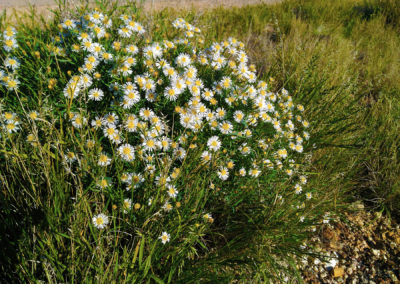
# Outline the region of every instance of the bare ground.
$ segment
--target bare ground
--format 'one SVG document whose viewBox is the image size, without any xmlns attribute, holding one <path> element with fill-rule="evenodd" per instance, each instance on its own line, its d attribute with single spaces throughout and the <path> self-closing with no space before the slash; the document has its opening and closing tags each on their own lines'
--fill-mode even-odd
<svg viewBox="0 0 400 284">
<path fill-rule="evenodd" d="M 136 2 L 143 5 L 143 7 L 146 11 L 159 10 L 169 7 L 177 9 L 189 9 L 191 8 L 201 10 L 223 6 L 221 7 L 229 7 L 251 5 L 263 3 L 271 4 L 281 1 L 279 0 L 143 0 L 137 0 Z M 0 8 L 1 12 L 5 11 L 7 15 L 12 15 L 16 14 L 18 15 L 29 12 L 31 8 L 35 9 L 37 13 L 46 17 L 51 17 L 50 9 L 55 9 L 58 5 L 57 1 L 63 2 L 64 0 L 0 0 Z M 85 0 L 65 0 L 67 4 L 68 6 L 73 7 L 86 2 Z M 122 2 L 126 2 L 123 0 L 119 1 Z M 128 2 L 135 2 L 131 0 Z"/>
</svg>

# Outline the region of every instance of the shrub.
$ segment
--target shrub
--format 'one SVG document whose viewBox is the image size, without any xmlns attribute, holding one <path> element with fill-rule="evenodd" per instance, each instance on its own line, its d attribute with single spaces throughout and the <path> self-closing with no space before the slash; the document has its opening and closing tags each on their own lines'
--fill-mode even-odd
<svg viewBox="0 0 400 284">
<path fill-rule="evenodd" d="M 321 215 L 321 201 L 317 201 L 318 192 L 307 187 L 306 167 L 302 167 L 304 146 L 310 136 L 306 130 L 309 124 L 302 116 L 304 107 L 293 103 L 292 98 L 285 89 L 273 93 L 268 83 L 257 79 L 255 67 L 249 64 L 243 44 L 234 38 L 205 47 L 199 29 L 179 18 L 172 24 L 177 30 L 171 38 L 154 42 L 134 16 L 114 15 L 109 11 L 94 10 L 88 14 L 64 19 L 57 29 L 50 27 L 41 33 L 39 28 L 22 34 L 12 27 L 6 27 L 3 33 L 1 103 L 1 177 L 5 207 L 22 209 L 23 223 L 11 222 L 4 228 L 17 227 L 21 232 L 15 241 L 6 241 L 6 245 L 18 248 L 17 256 L 9 261 L 9 267 L 17 268 L 14 273 L 20 279 L 70 282 L 91 279 L 102 282 L 117 281 L 193 282 L 199 280 L 213 281 L 235 277 L 250 277 L 262 279 L 284 276 L 279 269 L 294 271 L 293 256 L 304 252 L 300 244 Z M 3 212 L 8 220 L 17 219 L 11 210 Z M 38 210 L 40 218 L 27 217 L 33 210 Z"/>
</svg>

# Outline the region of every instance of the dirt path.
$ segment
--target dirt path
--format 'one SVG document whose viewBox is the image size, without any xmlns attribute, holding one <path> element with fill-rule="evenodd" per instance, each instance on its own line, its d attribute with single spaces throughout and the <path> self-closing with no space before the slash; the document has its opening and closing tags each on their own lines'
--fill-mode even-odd
<svg viewBox="0 0 400 284">
<path fill-rule="evenodd" d="M 144 5 L 145 9 L 161 9 L 166 7 L 183 8 L 210 8 L 220 6 L 225 6 L 229 7 L 234 6 L 240 6 L 253 4 L 266 3 L 272 3 L 280 1 L 278 0 L 145 0 Z M 9 10 L 11 8 L 19 9 L 28 7 L 31 5 L 38 8 L 47 7 L 53 7 L 57 6 L 56 0 L 0 0 L 0 9 L 5 9 Z M 66 0 L 69 4 L 74 5 L 79 4 L 81 1 Z M 143 1 L 137 1 L 139 3 Z"/>
<path fill-rule="evenodd" d="M 282 0 L 136 0 L 136 2 L 142 4 L 145 11 L 160 10 L 164 8 L 171 7 L 177 9 L 188 9 L 193 8 L 198 10 L 202 10 L 214 8 L 221 6 L 224 7 L 237 7 L 264 3 L 269 4 L 280 2 Z M 50 18 L 53 14 L 49 11 L 58 7 L 57 1 L 61 2 L 61 3 L 65 1 L 69 7 L 77 6 L 81 3 L 85 3 L 86 1 L 93 2 L 93 0 L 0 0 L 0 11 L 2 14 L 5 10 L 9 22 L 19 22 L 17 15 L 30 14 L 31 6 L 36 10 L 36 15 L 40 15 L 46 18 Z M 135 0 L 119 0 L 120 3 L 127 1 L 131 2 Z M 114 1 L 116 0 L 109 0 Z"/>
</svg>

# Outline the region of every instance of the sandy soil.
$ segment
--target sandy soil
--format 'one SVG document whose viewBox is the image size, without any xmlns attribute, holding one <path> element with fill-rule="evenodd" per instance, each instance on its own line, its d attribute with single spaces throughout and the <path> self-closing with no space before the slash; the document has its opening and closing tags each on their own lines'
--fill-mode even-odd
<svg viewBox="0 0 400 284">
<path fill-rule="evenodd" d="M 199 10 L 209 9 L 221 6 L 227 7 L 251 5 L 263 3 L 272 4 L 282 0 L 136 0 L 136 3 L 142 3 L 143 7 L 145 11 L 159 10 L 164 8 L 171 7 L 177 9 L 193 8 Z M 17 15 L 30 14 L 30 9 L 34 8 L 36 12 L 36 15 L 44 16 L 44 18 L 50 18 L 53 14 L 49 11 L 58 7 L 57 1 L 62 3 L 66 1 L 68 7 L 73 7 L 87 1 L 91 2 L 94 0 L 0 0 L 0 12 L 2 13 L 6 10 L 7 17 L 10 22 L 19 21 Z M 126 0 L 119 0 L 120 4 L 126 1 Z M 135 0 L 128 0 L 130 3 Z"/>
<path fill-rule="evenodd" d="M 265 3 L 270 3 L 277 2 L 277 0 L 148 0 L 143 2 L 146 9 L 158 9 L 166 7 L 185 8 L 195 7 L 196 8 L 204 8 L 220 6 L 241 6 L 250 4 Z M 29 7 L 31 5 L 37 7 L 46 7 L 57 6 L 56 0 L 0 0 L 0 9 L 19 8 Z M 65 0 L 72 5 L 80 2 L 81 1 Z"/>
</svg>

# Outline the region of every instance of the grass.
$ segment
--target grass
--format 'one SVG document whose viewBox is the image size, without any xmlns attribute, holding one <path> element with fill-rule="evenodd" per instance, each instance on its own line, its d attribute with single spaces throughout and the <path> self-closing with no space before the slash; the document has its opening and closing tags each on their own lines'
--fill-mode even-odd
<svg viewBox="0 0 400 284">
<path fill-rule="evenodd" d="M 160 246 L 157 237 L 162 227 L 155 225 L 148 231 L 142 227 L 136 231 L 122 222 L 113 222 L 110 233 L 98 231 L 89 224 L 96 204 L 102 204 L 114 219 L 123 218 L 120 211 L 112 208 L 124 198 L 118 191 L 99 196 L 86 187 L 89 183 L 84 174 L 86 168 L 73 177 L 61 165 L 61 159 L 50 145 L 57 145 L 58 151 L 66 151 L 66 147 L 57 141 L 65 141 L 83 149 L 73 131 L 57 122 L 69 123 L 63 117 L 65 109 L 61 102 L 55 101 L 69 77 L 67 70 L 75 71 L 80 58 L 56 60 L 49 50 L 64 10 L 56 11 L 54 23 L 31 19 L 18 27 L 22 49 L 18 56 L 28 62 L 20 75 L 26 89 L 17 96 L 0 94 L 3 108 L 12 105 L 15 111 L 26 105 L 39 107 L 48 122 L 37 122 L 38 129 L 46 137 L 38 151 L 27 147 L 22 136 L 9 144 L 3 139 L 1 174 L 1 241 L 6 261 L 1 264 L 2 278 L 34 282 L 40 280 L 70 282 L 94 281 L 203 282 L 282 279 L 286 276 L 300 277 L 295 268 L 297 257 L 306 254 L 298 247 L 309 235 L 308 229 L 319 223 L 325 212 L 337 213 L 349 203 L 360 199 L 373 208 L 398 217 L 400 208 L 397 201 L 400 193 L 399 174 L 399 76 L 400 10 L 394 1 L 362 1 L 348 0 L 320 2 L 321 1 L 285 1 L 279 4 L 226 9 L 221 8 L 202 12 L 167 9 L 148 15 L 133 7 L 131 11 L 149 30 L 153 41 L 176 35 L 170 24 L 178 15 L 203 30 L 205 45 L 234 36 L 245 43 L 251 62 L 256 65 L 259 78 L 266 80 L 274 91 L 288 90 L 296 102 L 305 105 L 305 115 L 312 125 L 311 139 L 301 160 L 308 174 L 308 188 L 315 197 L 302 213 L 310 216 L 306 223 L 298 222 L 298 212 L 289 208 L 299 203 L 295 198 L 282 207 L 272 206 L 275 195 L 264 194 L 266 185 L 271 191 L 288 186 L 284 178 L 268 175 L 256 184 L 252 181 L 230 183 L 227 187 L 232 194 L 213 195 L 204 179 L 191 175 L 196 170 L 198 177 L 212 176 L 212 172 L 189 163 L 185 168 L 187 177 L 182 179 L 180 186 L 186 185 L 190 192 L 179 214 L 186 221 L 177 225 L 176 220 L 166 220 L 166 227 L 173 231 L 177 226 L 190 237 L 177 239 L 169 251 Z M 200 225 L 192 211 L 193 206 L 199 211 L 210 210 L 216 220 L 212 225 Z M 150 210 L 131 221 L 144 225 Z M 100 7 L 118 14 L 124 7 Z M 238 195 L 237 187 L 250 187 Z M 50 79 L 57 79 L 55 85 L 49 88 Z M 140 202 L 143 206 L 145 192 L 141 192 Z M 265 198 L 268 202 L 260 203 L 259 198 Z M 124 165 L 116 164 L 116 172 Z"/>
</svg>

